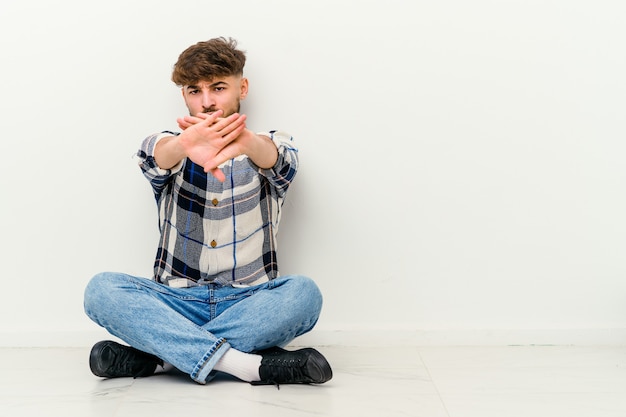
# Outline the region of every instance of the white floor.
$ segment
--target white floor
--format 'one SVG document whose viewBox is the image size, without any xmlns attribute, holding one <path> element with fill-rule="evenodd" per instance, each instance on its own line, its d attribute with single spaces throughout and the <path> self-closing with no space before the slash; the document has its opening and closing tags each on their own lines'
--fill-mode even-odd
<svg viewBox="0 0 626 417">
<path fill-rule="evenodd" d="M 512 346 L 507 347 L 390 347 L 385 349 L 357 347 L 320 347 L 333 366 L 334 378 L 321 386 L 252 386 L 225 376 L 202 387 L 180 374 L 161 375 L 140 379 L 103 380 L 92 376 L 87 366 L 88 349 L 0 349 L 0 417 L 33 416 L 49 417 L 128 416 L 172 417 L 185 416 L 252 416 L 256 417 L 343 416 L 504 417 L 561 417 L 626 417 L 626 347 L 588 347 Z"/>
</svg>

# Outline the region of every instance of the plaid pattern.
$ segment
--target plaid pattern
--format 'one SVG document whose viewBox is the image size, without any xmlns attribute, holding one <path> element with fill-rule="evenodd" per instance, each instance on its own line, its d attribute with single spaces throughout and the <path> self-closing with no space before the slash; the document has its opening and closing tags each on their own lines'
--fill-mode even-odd
<svg viewBox="0 0 626 417">
<path fill-rule="evenodd" d="M 283 132 L 273 131 L 264 134 L 270 136 L 279 150 L 278 161 L 272 169 L 261 169 L 245 156 L 238 157 L 227 162 L 220 167 L 226 176 L 226 182 L 222 183 L 203 171 L 202 167 L 187 159 L 168 171 L 159 168 L 154 159 L 154 149 L 159 139 L 178 134 L 171 132 L 164 132 L 145 138 L 137 154 L 142 172 L 151 183 L 155 196 L 159 213 L 160 238 L 154 266 L 154 279 L 164 284 L 177 287 L 186 287 L 214 283 L 222 285 L 261 283 L 275 278 L 279 275 L 276 257 L 277 244 L 276 235 L 286 191 L 294 178 L 298 167 L 298 155 L 291 136 Z"/>
</svg>

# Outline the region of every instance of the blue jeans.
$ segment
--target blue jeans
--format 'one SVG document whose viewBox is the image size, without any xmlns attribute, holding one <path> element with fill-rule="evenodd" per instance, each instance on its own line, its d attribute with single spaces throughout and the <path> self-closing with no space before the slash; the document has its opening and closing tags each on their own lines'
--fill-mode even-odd
<svg viewBox="0 0 626 417">
<path fill-rule="evenodd" d="M 253 352 L 275 346 L 284 346 L 298 336 L 311 330 L 317 321 L 322 307 L 322 296 L 317 286 L 311 279 L 301 276 L 286 276 L 252 287 L 238 288 L 227 286 L 211 285 L 187 288 L 174 288 L 160 284 L 152 280 L 119 273 L 106 273 L 95 275 L 85 289 L 84 307 L 86 314 L 95 322 L 117 337 L 139 350 L 153 354 L 191 376 L 194 381 L 203 384 L 208 380 L 214 366 L 230 347 L 243 352 Z"/>
</svg>

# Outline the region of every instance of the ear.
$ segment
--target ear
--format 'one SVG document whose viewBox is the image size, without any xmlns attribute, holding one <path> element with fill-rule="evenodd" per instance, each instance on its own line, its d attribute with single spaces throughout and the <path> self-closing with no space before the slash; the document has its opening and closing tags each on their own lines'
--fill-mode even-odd
<svg viewBox="0 0 626 417">
<path fill-rule="evenodd" d="M 240 88 L 240 98 L 241 100 L 245 99 L 248 93 L 248 79 L 244 77 L 242 79 L 241 77 Z"/>
</svg>

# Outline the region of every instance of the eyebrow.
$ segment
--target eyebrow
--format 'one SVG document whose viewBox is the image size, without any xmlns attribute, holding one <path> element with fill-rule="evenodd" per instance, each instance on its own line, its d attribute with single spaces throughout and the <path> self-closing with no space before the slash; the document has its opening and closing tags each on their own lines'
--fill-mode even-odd
<svg viewBox="0 0 626 417">
<path fill-rule="evenodd" d="M 209 88 L 211 88 L 219 86 L 221 84 L 228 85 L 228 83 L 222 80 L 220 80 L 213 83 L 209 84 Z M 188 90 L 191 89 L 198 89 L 200 88 L 198 85 L 194 84 L 193 85 L 189 85 L 184 88 Z"/>
</svg>

